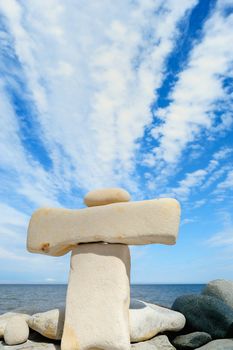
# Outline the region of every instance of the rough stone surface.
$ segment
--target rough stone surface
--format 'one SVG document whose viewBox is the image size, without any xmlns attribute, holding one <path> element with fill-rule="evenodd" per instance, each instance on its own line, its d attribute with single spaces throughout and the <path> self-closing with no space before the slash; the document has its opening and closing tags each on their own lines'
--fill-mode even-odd
<svg viewBox="0 0 233 350">
<path fill-rule="evenodd" d="M 131 350 L 176 350 L 174 346 L 170 343 L 168 337 L 164 335 L 160 335 L 155 337 L 150 340 L 133 344 L 131 346 Z"/>
<path fill-rule="evenodd" d="M 233 339 L 219 339 L 221 340 L 216 340 L 212 341 L 209 343 L 201 347 L 197 348 L 197 350 L 199 349 L 200 350 L 233 350 Z"/>
<path fill-rule="evenodd" d="M 83 244 L 74 249 L 72 255 L 69 282 L 67 293 L 65 322 L 61 346 L 62 350 L 80 349 L 79 350 L 96 348 L 106 350 L 112 349 L 117 350 L 129 350 L 130 346 L 129 321 L 129 305 L 130 293 L 129 284 L 130 256 L 128 246 L 119 244 Z"/>
<path fill-rule="evenodd" d="M 29 332 L 29 328 L 27 323 L 23 317 L 21 316 L 14 316 L 10 318 L 9 319 L 6 325 L 4 333 L 4 340 L 7 345 L 15 345 L 23 343 L 27 341 L 28 340 Z"/>
<path fill-rule="evenodd" d="M 46 312 L 40 313 L 38 313 L 32 316 L 31 317 L 28 322 L 30 328 L 36 331 L 46 337 L 50 339 L 58 340 L 61 339 L 63 331 L 64 323 L 64 317 L 65 313 L 64 309 L 55 309 Z"/>
<path fill-rule="evenodd" d="M 131 244 L 149 244 L 153 243 L 174 244 L 176 241 L 180 217 L 180 207 L 178 202 L 174 199 L 169 199 L 164 198 L 156 200 L 152 200 L 124 203 L 118 203 L 76 210 L 62 209 L 39 209 L 33 214 L 29 225 L 28 234 L 27 247 L 30 252 L 47 254 L 57 256 L 62 255 L 77 246 L 77 243 L 100 242 Z"/>
<path fill-rule="evenodd" d="M 9 346 L 4 343 L 5 342 L 0 342 L 0 350 L 61 350 L 61 349 L 60 345 L 49 343 L 44 342 L 40 342 L 28 340 L 28 341 L 24 343 L 19 345 Z"/>
<path fill-rule="evenodd" d="M 211 296 L 216 297 L 220 299 L 228 305 L 233 308 L 233 281 L 218 279 L 219 280 L 214 280 L 208 283 L 204 289 L 202 293 L 202 294 Z"/>
<path fill-rule="evenodd" d="M 189 331 L 201 331 L 209 333 L 213 339 L 222 338 L 228 338 L 233 336 L 233 309 L 231 308 L 220 300 L 216 298 L 205 295 L 183 295 L 185 296 L 178 297 L 173 304 L 172 309 L 183 313 L 186 318 L 186 329 Z"/>
<path fill-rule="evenodd" d="M 130 199 L 130 195 L 126 190 L 119 188 L 105 188 L 103 189 L 99 189 L 91 191 L 84 197 L 84 202 L 88 207 L 104 205 L 120 202 L 128 202 Z"/>
<path fill-rule="evenodd" d="M 172 341 L 173 345 L 179 349 L 183 350 L 194 349 L 203 345 L 211 341 L 212 340 L 211 336 L 207 333 L 203 332 L 194 332 L 187 334 L 178 336 Z"/>
<path fill-rule="evenodd" d="M 185 317 L 180 313 L 163 307 L 137 300 L 133 299 L 130 304 L 130 336 L 132 342 L 137 342 L 146 340 L 150 339 L 159 333 L 166 331 L 179 331 L 184 327 L 185 323 Z"/>
<path fill-rule="evenodd" d="M 19 316 L 23 317 L 26 321 L 30 318 L 30 316 L 26 314 L 17 313 L 13 312 L 10 312 L 0 315 L 0 338 L 2 338 L 3 337 L 5 328 L 8 321 L 11 317 L 15 316 Z"/>
</svg>

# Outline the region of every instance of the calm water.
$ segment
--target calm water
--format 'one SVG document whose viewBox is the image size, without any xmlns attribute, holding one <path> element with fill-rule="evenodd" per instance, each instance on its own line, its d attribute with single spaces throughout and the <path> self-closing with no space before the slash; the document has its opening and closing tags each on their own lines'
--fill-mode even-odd
<svg viewBox="0 0 233 350">
<path fill-rule="evenodd" d="M 0 314 L 10 311 L 17 311 L 33 313 L 44 311 L 57 307 L 64 306 L 67 286 L 65 285 L 0 285 Z M 181 295 L 187 294 L 200 293 L 204 286 L 203 284 L 188 284 L 180 285 L 131 285 L 131 297 L 158 304 L 170 307 L 176 298 Z"/>
</svg>

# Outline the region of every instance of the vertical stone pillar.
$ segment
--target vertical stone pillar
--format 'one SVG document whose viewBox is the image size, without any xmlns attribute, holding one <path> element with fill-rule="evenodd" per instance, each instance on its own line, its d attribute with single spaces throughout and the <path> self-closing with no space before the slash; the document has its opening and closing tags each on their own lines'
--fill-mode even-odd
<svg viewBox="0 0 233 350">
<path fill-rule="evenodd" d="M 86 350 L 91 349 L 114 350 L 130 350 L 129 319 L 130 283 L 130 255 L 128 246 L 120 244 L 91 243 L 78 245 L 72 252 L 69 282 L 67 293 L 65 322 L 61 348 L 63 350 Z"/>
</svg>

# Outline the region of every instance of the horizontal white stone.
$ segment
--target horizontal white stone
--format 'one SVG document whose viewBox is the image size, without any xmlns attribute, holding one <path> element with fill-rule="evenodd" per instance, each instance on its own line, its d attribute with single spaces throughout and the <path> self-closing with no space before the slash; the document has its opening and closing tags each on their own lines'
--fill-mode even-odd
<svg viewBox="0 0 233 350">
<path fill-rule="evenodd" d="M 150 339 L 159 333 L 167 331 L 180 331 L 185 325 L 186 321 L 184 315 L 178 312 L 153 304 L 148 303 L 138 300 L 132 300 L 130 306 L 130 334 L 132 342 L 139 342 Z"/>
<path fill-rule="evenodd" d="M 67 292 L 65 322 L 61 345 L 61 350 L 84 350 L 91 349 L 114 350 L 130 350 L 129 321 L 129 310 L 130 289 L 129 284 L 130 256 L 128 246 L 117 244 L 93 244 L 84 244 L 73 250 L 71 261 L 71 265 L 68 289 Z"/>
<path fill-rule="evenodd" d="M 163 198 L 159 199 L 142 201 L 125 203 L 118 203 L 76 210 L 62 209 L 39 209 L 33 214 L 29 225 L 28 234 L 27 247 L 30 252 L 47 254 L 57 256 L 65 254 L 79 243 L 97 242 L 102 241 L 110 243 L 118 243 L 135 245 L 156 243 L 167 244 L 175 244 L 177 236 L 180 218 L 180 207 L 178 202 L 174 199 Z"/>
<path fill-rule="evenodd" d="M 104 205 L 120 202 L 128 202 L 130 199 L 130 195 L 126 190 L 119 188 L 105 188 L 103 189 L 97 189 L 89 192 L 84 198 L 84 202 L 88 207 Z"/>
<path fill-rule="evenodd" d="M 54 309 L 46 312 L 39 313 L 32 315 L 28 321 L 28 326 L 29 324 L 30 328 L 36 331 L 42 335 L 50 339 L 59 340 L 61 339 L 63 331 L 64 323 L 64 316 L 65 310 L 63 309 Z"/>
</svg>

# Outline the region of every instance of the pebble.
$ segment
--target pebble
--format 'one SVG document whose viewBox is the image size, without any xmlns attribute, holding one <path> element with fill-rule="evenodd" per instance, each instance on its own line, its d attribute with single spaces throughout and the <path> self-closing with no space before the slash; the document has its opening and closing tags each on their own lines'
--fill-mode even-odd
<svg viewBox="0 0 233 350">
<path fill-rule="evenodd" d="M 97 189 L 89 192 L 84 198 L 84 202 L 88 207 L 104 205 L 121 202 L 126 202 L 130 201 L 130 195 L 126 190 L 119 188 L 105 188 L 103 189 Z"/>
<path fill-rule="evenodd" d="M 27 341 L 28 340 L 29 332 L 29 328 L 27 323 L 23 317 L 21 316 L 12 316 L 8 321 L 5 328 L 4 335 L 4 340 L 7 345 L 15 345 L 23 343 Z"/>
<path fill-rule="evenodd" d="M 8 321 L 11 317 L 15 316 L 19 316 L 23 317 L 26 321 L 30 318 L 30 316 L 26 314 L 17 313 L 13 312 L 8 312 L 2 315 L 0 315 L 0 338 L 2 338 L 3 337 L 5 328 Z"/>
</svg>

